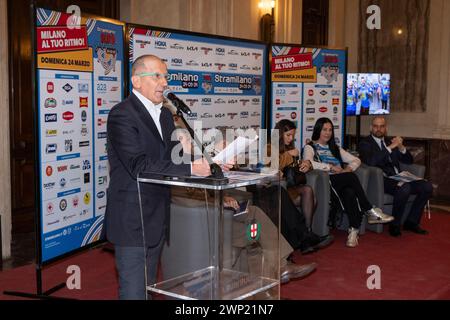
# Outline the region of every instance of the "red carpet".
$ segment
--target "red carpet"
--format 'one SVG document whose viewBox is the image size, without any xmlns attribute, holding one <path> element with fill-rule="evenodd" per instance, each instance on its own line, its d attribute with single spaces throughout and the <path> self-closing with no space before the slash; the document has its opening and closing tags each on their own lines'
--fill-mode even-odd
<svg viewBox="0 0 450 320">
<path fill-rule="evenodd" d="M 70 258 L 64 260 L 44 269 L 42 278 L 44 286 L 43 291 L 47 290 L 61 283 L 65 283 L 70 274 L 65 273 L 69 265 L 79 265 L 81 272 L 81 290 L 70 290 L 66 287 L 58 291 L 53 295 L 59 297 L 65 297 L 79 299 L 117 299 L 118 296 L 117 291 L 118 286 L 113 254 L 100 249 L 92 249 Z M 35 266 L 31 265 L 5 271 L 0 273 L 0 299 L 24 299 L 16 297 L 3 295 L 3 291 L 17 291 L 31 293 L 36 293 Z"/>
<path fill-rule="evenodd" d="M 316 253 L 304 256 L 297 255 L 295 261 L 301 264 L 315 261 L 319 264 L 315 273 L 305 279 L 291 282 L 283 286 L 281 292 L 283 298 L 292 299 L 387 299 L 450 299 L 450 213 L 432 213 L 431 220 L 424 217 L 422 221 L 422 227 L 431 233 L 426 236 L 405 232 L 398 238 L 394 238 L 389 235 L 386 226 L 384 234 L 378 234 L 368 231 L 360 237 L 359 246 L 355 248 L 346 248 L 345 243 L 347 234 L 343 231 L 334 231 L 335 241 L 331 246 Z M 367 274 L 367 268 L 371 265 L 378 265 L 381 270 L 381 290 L 368 290 L 366 283 L 371 274 Z"/>
<path fill-rule="evenodd" d="M 296 263 L 318 262 L 318 270 L 306 279 L 294 281 L 282 286 L 282 299 L 289 299 L 401 299 L 450 299 L 450 214 L 433 212 L 430 220 L 424 218 L 422 226 L 431 232 L 428 236 L 416 235 L 406 231 L 399 239 L 390 237 L 387 232 L 379 235 L 369 231 L 360 238 L 360 245 L 353 249 L 345 247 L 346 233 L 342 231 L 335 231 L 336 241 L 331 246 L 316 253 L 304 256 L 296 256 Z M 117 299 L 117 283 L 113 255 L 100 249 L 93 249 L 58 263 L 44 270 L 43 275 L 44 291 L 67 280 L 66 268 L 70 265 L 78 265 L 81 269 L 81 290 L 69 290 L 65 288 L 57 292 L 54 296 L 82 299 Z M 34 264 L 11 270 L 0 272 L 0 299 L 21 299 L 3 295 L 4 290 L 12 291 L 35 292 L 35 273 Z M 378 265 L 381 269 L 381 290 L 369 290 L 366 285 L 368 277 L 367 268 L 371 265 Z"/>
</svg>

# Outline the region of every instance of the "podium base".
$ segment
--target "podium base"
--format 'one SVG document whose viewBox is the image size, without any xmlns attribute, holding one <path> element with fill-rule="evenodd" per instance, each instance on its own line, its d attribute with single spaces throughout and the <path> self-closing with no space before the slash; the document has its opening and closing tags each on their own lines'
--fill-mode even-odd
<svg viewBox="0 0 450 320">
<path fill-rule="evenodd" d="M 196 271 L 162 282 L 147 286 L 148 291 L 164 295 L 173 298 L 187 300 L 242 300 L 250 298 L 258 294 L 269 290 L 279 285 L 279 280 L 267 278 L 233 270 L 223 269 L 221 272 L 217 267 L 211 266 L 197 271 Z"/>
</svg>

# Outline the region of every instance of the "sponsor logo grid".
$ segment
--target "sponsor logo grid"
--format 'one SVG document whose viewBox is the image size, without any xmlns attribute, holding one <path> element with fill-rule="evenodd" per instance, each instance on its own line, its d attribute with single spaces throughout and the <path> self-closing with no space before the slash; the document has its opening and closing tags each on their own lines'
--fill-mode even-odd
<svg viewBox="0 0 450 320">
<path fill-rule="evenodd" d="M 169 87 L 173 92 L 189 106 L 193 114 L 186 118 L 192 127 L 194 121 L 202 120 L 205 127 L 230 126 L 230 120 L 233 120 L 233 127 L 260 126 L 262 121 L 264 74 L 264 49 L 243 47 L 241 42 L 237 46 L 231 41 L 220 43 L 209 43 L 186 39 L 182 35 L 172 38 L 160 38 L 141 34 L 144 30 L 133 34 L 133 56 L 152 53 L 164 58 L 170 74 Z M 240 114 L 244 109 L 249 114 Z"/>
<path fill-rule="evenodd" d="M 40 125 L 41 180 L 42 236 L 43 259 L 50 258 L 74 249 L 74 242 L 65 238 L 77 231 L 77 239 L 81 236 L 79 247 L 85 241 L 79 232 L 89 233 L 94 221 L 99 219 L 105 213 L 106 199 L 106 190 L 109 179 L 104 134 L 106 130 L 106 121 L 109 110 L 122 100 L 122 63 L 117 55 L 122 46 L 116 39 L 120 26 L 110 28 L 107 22 L 98 22 L 88 37 L 86 27 L 81 30 L 85 37 L 84 41 L 94 48 L 78 56 L 78 51 L 64 52 L 65 48 L 58 48 L 57 58 L 44 58 L 57 65 L 61 60 L 61 68 L 56 67 L 48 68 L 38 65 L 38 80 L 39 88 L 38 105 Z M 44 38 L 53 31 L 39 31 L 44 28 L 38 27 L 38 31 L 43 37 L 42 43 L 52 43 Z M 86 58 L 84 67 L 90 63 L 90 68 L 77 68 L 77 63 L 84 62 L 74 57 Z M 69 34 L 66 28 L 62 27 L 58 35 Z M 99 199 L 98 209 L 94 208 L 95 198 Z M 73 39 L 64 39 L 63 43 L 68 43 Z M 45 60 L 38 55 L 38 60 Z M 95 172 L 98 167 L 101 173 Z M 91 237 L 88 242 L 95 240 Z M 71 68 L 66 66 L 72 63 Z M 102 177 L 96 181 L 96 177 Z"/>
<path fill-rule="evenodd" d="M 343 106 L 342 101 L 342 95 L 344 83 L 344 70 L 338 66 L 340 60 L 345 61 L 343 51 L 338 55 L 334 55 L 333 66 L 328 65 L 331 63 L 328 58 L 330 49 L 314 49 L 313 60 L 309 60 L 304 56 L 294 54 L 285 56 L 279 55 L 274 51 L 276 66 L 272 71 L 278 74 L 287 76 L 276 79 L 294 79 L 294 74 L 300 74 L 304 75 L 288 82 L 277 80 L 272 83 L 272 127 L 282 119 L 288 119 L 298 123 L 298 128 L 296 135 L 297 147 L 301 148 L 311 136 L 315 122 L 321 117 L 329 117 L 335 125 L 335 135 L 338 141 L 342 141 Z M 299 48 L 285 47 L 283 52 L 297 52 Z M 310 79 L 307 75 L 313 75 Z M 311 65 L 306 69 L 307 64 Z"/>
</svg>

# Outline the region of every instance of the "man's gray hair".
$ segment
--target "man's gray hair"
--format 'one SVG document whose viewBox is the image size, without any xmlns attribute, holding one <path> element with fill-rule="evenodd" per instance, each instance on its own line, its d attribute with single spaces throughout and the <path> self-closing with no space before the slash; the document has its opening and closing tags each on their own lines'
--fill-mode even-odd
<svg viewBox="0 0 450 320">
<path fill-rule="evenodd" d="M 154 60 L 162 62 L 162 60 L 158 57 L 154 55 L 148 54 L 140 56 L 137 58 L 136 58 L 132 65 L 132 76 L 134 76 L 139 73 L 146 70 L 146 67 L 145 62 L 148 60 Z"/>
</svg>

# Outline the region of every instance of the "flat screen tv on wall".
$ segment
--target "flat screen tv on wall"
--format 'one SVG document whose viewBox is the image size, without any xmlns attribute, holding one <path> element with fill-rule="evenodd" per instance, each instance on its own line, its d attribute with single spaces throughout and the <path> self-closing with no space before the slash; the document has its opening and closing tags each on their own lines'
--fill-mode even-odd
<svg viewBox="0 0 450 320">
<path fill-rule="evenodd" d="M 370 115 L 389 114 L 391 109 L 390 98 L 390 74 L 382 73 L 347 73 L 346 106 L 346 116 L 363 115 Z"/>
</svg>

